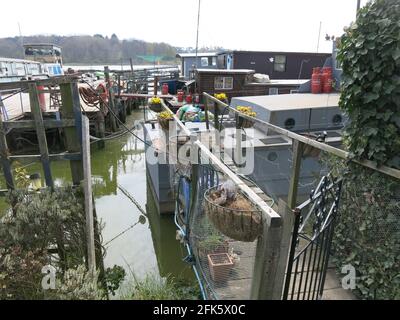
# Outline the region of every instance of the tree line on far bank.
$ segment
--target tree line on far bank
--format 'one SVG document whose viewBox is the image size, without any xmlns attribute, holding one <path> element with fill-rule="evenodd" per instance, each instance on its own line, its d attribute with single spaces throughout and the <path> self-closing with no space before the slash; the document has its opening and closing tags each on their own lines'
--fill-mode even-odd
<svg viewBox="0 0 400 320">
<path fill-rule="evenodd" d="M 113 64 L 128 63 L 131 57 L 134 64 L 156 63 L 161 62 L 163 63 L 176 61 L 176 48 L 165 43 L 152 43 L 134 39 L 130 40 L 121 40 L 114 34 L 110 37 L 97 34 L 93 36 L 86 35 L 74 36 L 40 35 L 23 37 L 23 40 L 19 37 L 0 38 L 0 57 L 17 58 L 24 58 L 22 43 L 36 43 L 49 43 L 58 45 L 62 47 L 63 59 L 64 63 L 89 64 L 106 63 Z"/>
</svg>

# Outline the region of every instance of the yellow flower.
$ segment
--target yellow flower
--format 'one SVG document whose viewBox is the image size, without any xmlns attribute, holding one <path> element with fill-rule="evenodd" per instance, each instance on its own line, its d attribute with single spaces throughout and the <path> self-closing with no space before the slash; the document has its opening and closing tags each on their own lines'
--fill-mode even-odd
<svg viewBox="0 0 400 320">
<path fill-rule="evenodd" d="M 161 103 L 161 99 L 157 97 L 153 97 L 152 99 L 151 97 L 151 103 L 154 104 L 160 104 Z"/>
<path fill-rule="evenodd" d="M 218 94 L 214 94 L 214 97 L 218 99 L 219 100 L 227 100 L 227 95 L 224 93 L 220 93 Z"/>
<path fill-rule="evenodd" d="M 173 119 L 173 115 L 167 111 L 163 111 L 163 112 L 158 113 L 157 117 L 163 119 Z"/>
<path fill-rule="evenodd" d="M 250 107 L 246 106 L 240 106 L 236 107 L 236 110 L 239 111 L 239 112 L 251 117 L 256 117 L 257 113 L 253 111 L 254 110 Z"/>
</svg>

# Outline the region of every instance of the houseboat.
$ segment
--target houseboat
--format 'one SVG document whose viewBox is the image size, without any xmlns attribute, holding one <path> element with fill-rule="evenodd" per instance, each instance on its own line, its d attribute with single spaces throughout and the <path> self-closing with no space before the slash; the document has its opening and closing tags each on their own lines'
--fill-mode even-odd
<svg viewBox="0 0 400 320">
<path fill-rule="evenodd" d="M 241 69 L 248 69 L 253 70 L 257 73 L 266 74 L 272 79 L 278 80 L 293 79 L 300 79 L 309 78 L 314 67 L 322 67 L 325 63 L 327 59 L 331 57 L 330 53 L 291 52 L 273 51 L 241 51 L 235 50 L 233 51 L 226 51 L 206 53 L 180 53 L 176 55 L 181 61 L 182 76 L 186 79 L 194 79 L 196 69 L 207 69 L 211 70 L 222 69 L 230 70 Z"/>
<path fill-rule="evenodd" d="M 41 63 L 43 67 L 45 73 L 51 76 L 58 76 L 64 74 L 62 67 L 63 63 L 62 58 L 62 50 L 59 46 L 52 44 L 25 44 L 24 47 L 25 59 Z"/>
</svg>

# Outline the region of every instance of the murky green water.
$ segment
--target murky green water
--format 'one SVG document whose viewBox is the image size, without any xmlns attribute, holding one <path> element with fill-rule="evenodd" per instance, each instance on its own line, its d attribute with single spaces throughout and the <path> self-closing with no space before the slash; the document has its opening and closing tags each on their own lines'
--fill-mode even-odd
<svg viewBox="0 0 400 320">
<path fill-rule="evenodd" d="M 132 270 L 137 277 L 142 277 L 149 273 L 156 273 L 164 277 L 170 275 L 177 277 L 193 278 L 190 266 L 182 261 L 186 252 L 175 239 L 176 230 L 172 216 L 159 216 L 146 177 L 144 146 L 142 142 L 130 134 L 113 140 L 107 141 L 105 149 L 100 150 L 94 145 L 91 152 L 92 164 L 92 175 L 97 215 L 105 225 L 102 235 L 107 251 L 105 259 L 105 267 L 111 267 L 115 264 L 123 266 L 129 276 Z M 52 162 L 52 172 L 56 185 L 65 185 L 71 181 L 69 162 Z M 140 205 L 147 213 L 145 224 L 137 223 L 141 214 L 133 202 L 118 188 L 120 187 L 128 192 Z M 36 163 L 26 167 L 29 174 L 39 172 L 43 175 L 40 164 Z M 135 112 L 128 120 L 127 126 L 131 127 L 135 119 L 140 119 L 144 116 L 142 112 Z M 3 200 L 0 204 L 0 210 L 4 211 L 5 205 Z M 1 181 L 2 189 L 5 181 Z"/>
</svg>

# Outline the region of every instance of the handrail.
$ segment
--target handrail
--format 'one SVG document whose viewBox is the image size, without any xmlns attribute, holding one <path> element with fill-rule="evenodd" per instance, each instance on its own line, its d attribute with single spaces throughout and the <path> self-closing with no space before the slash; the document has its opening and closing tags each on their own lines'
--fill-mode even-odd
<svg viewBox="0 0 400 320">
<path fill-rule="evenodd" d="M 271 207 L 258 195 L 240 178 L 233 172 L 217 157 L 203 144 L 197 139 L 194 143 L 201 151 L 203 155 L 207 157 L 214 166 L 232 180 L 239 189 L 260 209 L 262 213 L 263 219 L 267 224 L 269 226 L 280 226 L 282 221 L 281 216 Z M 180 120 L 168 107 L 162 99 L 161 101 L 162 107 L 173 116 L 173 118 L 177 124 L 181 129 L 187 136 L 192 136 L 193 134 Z"/>
<path fill-rule="evenodd" d="M 354 162 L 363 166 L 382 173 L 400 180 L 400 170 L 396 169 L 386 166 L 377 166 L 373 161 L 367 160 L 358 160 L 350 158 L 350 153 L 346 151 L 337 148 L 324 143 L 319 142 L 280 127 L 259 119 L 245 115 L 246 114 L 241 113 L 227 104 L 219 100 L 205 92 L 203 92 L 203 96 L 217 104 L 223 107 L 228 109 L 233 112 L 240 115 L 242 117 L 250 120 L 264 125 L 268 128 L 282 135 L 298 141 L 311 146 L 318 149 L 335 155 L 340 158 Z"/>
</svg>

